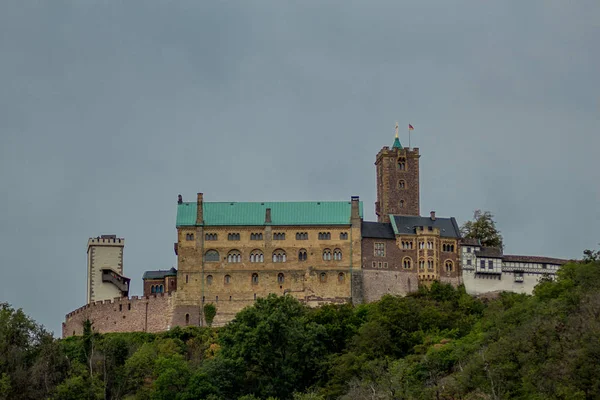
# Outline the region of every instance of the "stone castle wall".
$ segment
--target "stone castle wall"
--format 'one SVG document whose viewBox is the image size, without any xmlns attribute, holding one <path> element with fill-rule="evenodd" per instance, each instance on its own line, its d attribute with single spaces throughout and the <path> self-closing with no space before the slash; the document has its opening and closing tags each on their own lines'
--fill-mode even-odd
<svg viewBox="0 0 600 400">
<path fill-rule="evenodd" d="M 165 331 L 170 328 L 173 317 L 172 296 L 165 294 L 146 297 L 117 298 L 110 300 L 98 301 L 84 306 L 66 315 L 62 328 L 62 338 L 74 335 L 81 335 L 83 331 L 83 322 L 88 319 L 92 322 L 94 330 L 100 333 L 141 331 L 146 332 L 158 332 Z"/>
</svg>

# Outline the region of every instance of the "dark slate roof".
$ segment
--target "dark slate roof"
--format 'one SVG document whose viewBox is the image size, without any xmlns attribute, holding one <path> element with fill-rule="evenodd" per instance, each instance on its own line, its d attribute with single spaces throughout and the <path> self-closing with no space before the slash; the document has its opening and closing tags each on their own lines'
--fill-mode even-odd
<svg viewBox="0 0 600 400">
<path fill-rule="evenodd" d="M 176 276 L 177 274 L 177 270 L 173 267 L 169 270 L 162 270 L 148 271 L 144 272 L 142 279 L 146 280 L 147 279 L 163 279 L 168 276 Z"/>
<path fill-rule="evenodd" d="M 552 264 L 559 265 L 563 265 L 569 262 L 569 260 L 561 259 L 546 257 L 532 256 L 510 255 L 504 255 L 504 262 L 516 262 L 531 263 Z"/>
<path fill-rule="evenodd" d="M 464 238 L 461 240 L 461 244 L 467 246 L 481 246 L 480 240 L 479 239 L 471 238 Z"/>
<path fill-rule="evenodd" d="M 482 247 L 477 253 L 477 257 L 494 258 L 501 258 L 503 257 L 503 253 L 501 248 L 491 247 Z"/>
<path fill-rule="evenodd" d="M 389 217 L 393 219 L 393 226 L 395 225 L 394 231 L 398 234 L 415 234 L 416 227 L 429 227 L 438 228 L 440 231 L 440 236 L 443 237 L 460 238 L 460 231 L 457 223 L 454 217 L 448 218 L 440 218 L 438 217 L 434 220 L 429 217 L 392 215 Z"/>
<path fill-rule="evenodd" d="M 395 239 L 394 232 L 390 223 L 368 222 L 363 221 L 361 227 L 362 233 L 362 237 L 367 238 L 393 239 Z"/>
</svg>

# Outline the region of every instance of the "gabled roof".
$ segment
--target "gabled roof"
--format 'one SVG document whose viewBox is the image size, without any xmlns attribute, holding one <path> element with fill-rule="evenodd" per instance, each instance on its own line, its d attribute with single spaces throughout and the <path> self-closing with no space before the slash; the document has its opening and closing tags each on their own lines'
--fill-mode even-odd
<svg viewBox="0 0 600 400">
<path fill-rule="evenodd" d="M 390 223 L 369 222 L 362 222 L 361 231 L 362 229 L 362 237 L 365 238 L 394 239 L 395 239 L 394 231 Z"/>
<path fill-rule="evenodd" d="M 503 253 L 501 248 L 493 247 L 481 247 L 481 249 L 476 253 L 477 257 L 492 258 L 503 258 Z"/>
<path fill-rule="evenodd" d="M 168 276 L 177 276 L 177 271 L 173 266 L 171 269 L 167 270 L 160 270 L 148 271 L 144 272 L 142 279 L 144 280 L 149 279 L 163 279 Z"/>
<path fill-rule="evenodd" d="M 203 210 L 204 226 L 258 226 L 271 225 L 275 226 L 312 225 L 350 225 L 351 201 L 326 201 L 324 202 L 203 202 Z M 178 204 L 176 226 L 196 226 L 197 202 L 192 202 Z M 267 207 L 271 209 L 271 224 L 265 224 L 265 215 Z M 363 203 L 359 201 L 359 212 L 361 218 L 363 214 Z"/>
<path fill-rule="evenodd" d="M 448 218 L 444 218 L 436 217 L 434 220 L 429 217 L 414 216 L 394 215 L 390 215 L 390 220 L 395 234 L 399 235 L 416 234 L 416 228 L 421 227 L 429 228 L 427 227 L 438 228 L 440 231 L 440 236 L 443 237 L 460 238 L 460 231 L 457 223 L 454 217 Z"/>
<path fill-rule="evenodd" d="M 461 240 L 461 244 L 463 245 L 470 246 L 481 246 L 480 240 L 475 238 L 462 238 Z"/>
</svg>

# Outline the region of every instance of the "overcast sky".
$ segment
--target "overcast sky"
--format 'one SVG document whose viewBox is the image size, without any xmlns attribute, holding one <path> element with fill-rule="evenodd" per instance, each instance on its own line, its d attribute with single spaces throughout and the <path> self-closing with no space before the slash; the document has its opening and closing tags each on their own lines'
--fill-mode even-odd
<svg viewBox="0 0 600 400">
<path fill-rule="evenodd" d="M 22 309 L 59 336 L 64 314 L 86 303 L 86 246 L 88 237 L 113 233 L 125 238 L 124 273 L 132 279 L 132 294 L 141 294 L 143 271 L 177 266 L 173 249 L 177 193 L 190 202 L 200 190 L 208 201 L 348 200 L 358 194 L 364 202 L 366 219 L 375 220 L 375 155 L 383 145 L 392 145 L 395 121 L 400 121 L 402 144 L 407 145 L 407 123 L 413 124 L 412 144 L 421 150 L 421 210 L 425 216 L 431 209 L 464 223 L 478 207 L 493 212 L 504 236 L 507 253 L 574 258 L 600 242 L 600 41 L 600 3 L 596 0 L 496 1 L 302 1 L 292 5 L 279 1 L 0 1 L 0 300 Z"/>
</svg>

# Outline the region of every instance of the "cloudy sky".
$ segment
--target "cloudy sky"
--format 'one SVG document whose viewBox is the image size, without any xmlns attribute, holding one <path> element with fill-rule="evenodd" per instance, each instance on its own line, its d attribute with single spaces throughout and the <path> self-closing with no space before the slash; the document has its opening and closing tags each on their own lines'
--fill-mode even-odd
<svg viewBox="0 0 600 400">
<path fill-rule="evenodd" d="M 88 237 L 113 233 L 125 238 L 125 274 L 132 278 L 132 294 L 140 294 L 142 271 L 176 266 L 173 250 L 177 193 L 190 202 L 202 190 L 207 201 L 345 200 L 358 194 L 365 203 L 366 219 L 374 219 L 376 151 L 393 143 L 394 121 L 400 122 L 403 145 L 407 142 L 406 124 L 413 123 L 412 145 L 421 148 L 421 209 L 466 221 L 477 207 L 494 212 L 505 239 L 507 253 L 572 258 L 600 243 L 600 44 L 600 3 L 596 0 L 500 1 L 304 1 L 295 3 L 275 1 L 7 1 L 0 2 L 0 298 L 22 309 L 59 335 L 64 314 L 84 304 L 86 297 L 86 245 Z"/>
</svg>

